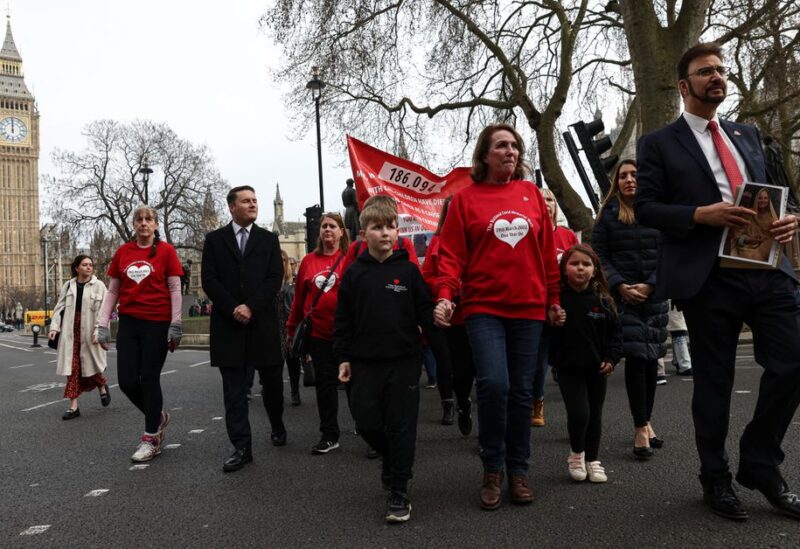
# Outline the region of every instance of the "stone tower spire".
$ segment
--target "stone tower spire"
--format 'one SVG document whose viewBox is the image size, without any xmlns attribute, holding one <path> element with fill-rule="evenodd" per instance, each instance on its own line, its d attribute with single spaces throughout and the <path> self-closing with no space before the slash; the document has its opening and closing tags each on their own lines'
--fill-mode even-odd
<svg viewBox="0 0 800 549">
<path fill-rule="evenodd" d="M 272 232 L 278 235 L 282 234 L 282 230 L 284 223 L 283 201 L 280 195 L 279 184 L 276 184 L 276 195 L 273 203 L 274 205 L 274 220 L 272 230 Z"/>
<path fill-rule="evenodd" d="M 33 96 L 29 91 L 25 83 L 24 78 L 22 59 L 15 44 L 11 28 L 10 15 L 7 15 L 7 26 L 5 38 L 0 53 L 0 92 L 3 95 L 23 99 L 32 100 Z"/>
<path fill-rule="evenodd" d="M 40 148 L 39 127 L 39 113 L 33 96 L 27 87 L 24 78 L 22 58 L 16 45 L 8 16 L 5 36 L 0 51 L 0 195 L 4 198 L 0 203 L 0 237 L 3 261 L 0 267 L 0 288 L 18 289 L 32 296 L 39 295 L 40 286 L 47 275 L 49 288 L 57 287 L 58 277 L 55 269 L 43 270 L 40 244 L 38 166 Z M 52 260 L 58 260 L 50 249 L 47 265 L 52 266 Z M 28 302 L 22 303 L 25 308 L 37 305 L 31 297 Z M 48 299 L 48 305 L 53 306 L 52 300 Z"/>
</svg>

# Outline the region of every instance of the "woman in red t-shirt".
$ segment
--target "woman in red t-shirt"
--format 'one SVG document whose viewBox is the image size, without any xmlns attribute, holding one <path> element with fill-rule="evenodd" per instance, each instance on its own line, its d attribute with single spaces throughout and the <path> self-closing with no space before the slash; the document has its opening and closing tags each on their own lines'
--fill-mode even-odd
<svg viewBox="0 0 800 549">
<path fill-rule="evenodd" d="M 541 336 L 533 385 L 533 404 L 531 420 L 531 425 L 535 427 L 541 427 L 545 425 L 544 412 L 544 385 L 547 371 L 550 339 L 549 328 L 545 326 Z M 562 255 L 573 246 L 579 243 L 574 232 L 565 227 L 557 225 L 558 207 L 554 194 L 548 189 L 542 189 L 542 193 L 552 222 L 553 228 L 554 243 L 557 261 L 560 262 Z"/>
<path fill-rule="evenodd" d="M 332 352 L 334 319 L 341 279 L 347 264 L 344 259 L 350 243 L 342 218 L 339 213 L 324 213 L 320 222 L 320 234 L 315 250 L 303 258 L 297 273 L 291 311 L 287 325 L 288 340 L 290 343 L 300 322 L 311 313 L 312 303 L 320 296 L 313 310 L 310 352 L 316 379 L 315 386 L 320 424 L 321 440 L 312 447 L 312 454 L 324 454 L 339 447 L 340 430 L 338 423 L 338 364 Z"/>
<path fill-rule="evenodd" d="M 133 212 L 133 223 L 137 238 L 124 244 L 116 251 L 108 270 L 110 281 L 97 322 L 97 342 L 107 349 L 110 338 L 108 327 L 111 312 L 119 300 L 119 321 L 117 337 L 117 366 L 120 389 L 145 416 L 145 431 L 137 449 L 130 459 L 135 462 L 149 461 L 159 454 L 164 438 L 164 430 L 170 419 L 170 414 L 164 411 L 160 377 L 168 349 L 173 350 L 179 345 L 182 335 L 180 278 L 184 272 L 174 247 L 160 240 L 157 229 L 158 221 L 156 210 L 147 206 L 141 206 Z"/>
<path fill-rule="evenodd" d="M 523 180 L 526 170 L 524 145 L 521 137 L 511 125 L 495 124 L 484 129 L 478 138 L 473 156 L 471 175 L 475 183 L 454 194 L 440 237 L 439 277 L 436 284 L 438 301 L 435 313 L 437 325 L 447 326 L 454 311 L 452 300 L 459 294 L 476 371 L 479 438 L 484 472 L 479 504 L 485 509 L 497 509 L 501 504 L 504 473 L 508 474 L 510 498 L 514 504 L 530 504 L 534 498 L 528 484 L 533 376 L 541 331 L 546 318 L 558 318 L 559 272 L 556 260 L 552 226 L 543 197 L 533 183 Z"/>
</svg>

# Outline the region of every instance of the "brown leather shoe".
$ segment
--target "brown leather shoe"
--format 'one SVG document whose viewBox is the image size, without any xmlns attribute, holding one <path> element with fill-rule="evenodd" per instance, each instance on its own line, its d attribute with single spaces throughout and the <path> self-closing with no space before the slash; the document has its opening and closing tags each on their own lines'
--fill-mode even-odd
<svg viewBox="0 0 800 549">
<path fill-rule="evenodd" d="M 544 411 L 544 403 L 543 399 L 541 400 L 535 400 L 532 407 L 531 426 L 536 427 L 540 427 L 545 426 Z"/>
<path fill-rule="evenodd" d="M 527 475 L 520 474 L 518 475 L 513 475 L 509 477 L 509 483 L 510 499 L 512 503 L 519 505 L 523 505 L 532 503 L 534 497 L 532 492 L 528 485 Z"/>
<path fill-rule="evenodd" d="M 484 472 L 482 484 L 480 492 L 480 504 L 483 509 L 488 510 L 493 510 L 500 507 L 502 499 L 501 488 L 503 480 L 503 471 L 499 472 Z"/>
</svg>

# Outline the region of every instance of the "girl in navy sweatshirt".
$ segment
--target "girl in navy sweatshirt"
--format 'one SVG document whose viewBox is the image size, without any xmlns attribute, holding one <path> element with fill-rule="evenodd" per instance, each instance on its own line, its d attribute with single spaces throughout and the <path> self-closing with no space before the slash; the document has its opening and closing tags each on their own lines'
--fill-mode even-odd
<svg viewBox="0 0 800 549">
<path fill-rule="evenodd" d="M 620 320 L 609 292 L 608 284 L 600 266 L 599 258 L 589 245 L 577 244 L 564 253 L 560 262 L 561 284 L 562 289 L 560 299 L 561 315 L 557 326 L 553 330 L 551 345 L 551 364 L 558 369 L 558 382 L 566 408 L 571 451 L 568 458 L 569 476 L 576 481 L 607 482 L 607 477 L 598 457 L 602 426 L 602 409 L 605 397 L 607 376 L 612 374 L 622 352 L 622 336 Z"/>
</svg>

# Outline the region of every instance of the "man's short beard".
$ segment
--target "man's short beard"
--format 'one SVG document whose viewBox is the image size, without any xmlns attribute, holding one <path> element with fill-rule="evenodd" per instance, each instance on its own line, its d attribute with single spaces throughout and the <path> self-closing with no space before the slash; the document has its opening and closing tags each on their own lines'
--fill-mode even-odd
<svg viewBox="0 0 800 549">
<path fill-rule="evenodd" d="M 720 104 L 726 99 L 727 95 L 727 89 L 723 86 L 722 88 L 723 92 L 723 96 L 719 97 L 711 97 L 707 95 L 701 96 L 696 93 L 695 92 L 691 83 L 689 81 L 687 86 L 689 94 L 696 99 L 704 103 L 713 104 Z"/>
</svg>

